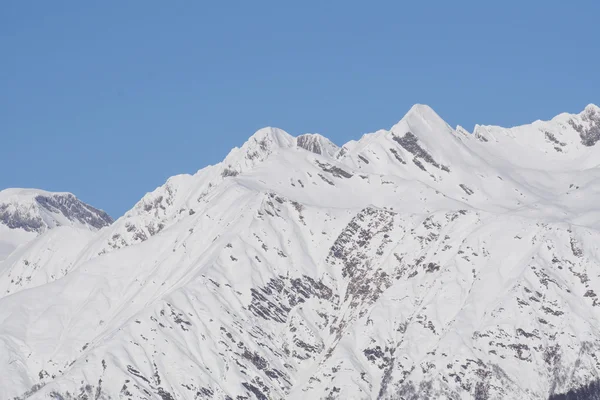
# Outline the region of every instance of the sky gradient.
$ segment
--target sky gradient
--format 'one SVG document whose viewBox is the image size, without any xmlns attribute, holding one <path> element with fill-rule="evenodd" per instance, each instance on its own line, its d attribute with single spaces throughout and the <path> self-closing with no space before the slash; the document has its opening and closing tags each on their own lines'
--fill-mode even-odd
<svg viewBox="0 0 600 400">
<path fill-rule="evenodd" d="M 265 126 L 276 126 L 292 134 L 321 133 L 339 145 L 368 132 L 393 126 L 415 102 L 428 104 L 453 126 L 459 124 L 471 130 L 476 123 L 510 126 L 552 117 L 561 112 L 579 112 L 589 103 L 600 104 L 600 61 L 598 19 L 600 4 L 596 1 L 546 1 L 310 2 L 168 2 L 131 0 L 124 2 L 2 2 L 0 12 L 0 187 L 31 187 L 54 191 L 67 191 L 118 218 L 147 192 L 162 184 L 171 175 L 193 172 L 222 160 L 232 147 L 241 145 L 254 131 Z"/>
</svg>

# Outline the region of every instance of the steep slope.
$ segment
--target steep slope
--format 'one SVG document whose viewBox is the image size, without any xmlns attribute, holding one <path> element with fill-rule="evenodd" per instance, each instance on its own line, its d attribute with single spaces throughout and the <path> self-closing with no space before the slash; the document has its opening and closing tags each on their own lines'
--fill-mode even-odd
<svg viewBox="0 0 600 400">
<path fill-rule="evenodd" d="M 112 219 L 105 212 L 96 209 L 82 202 L 70 193 L 55 193 L 34 189 L 5 189 L 0 192 L 0 261 L 4 259 L 17 247 L 28 242 L 37 236 L 57 226 L 71 226 L 95 231 L 112 223 Z"/>
<path fill-rule="evenodd" d="M 552 120 L 515 128 L 477 127 L 474 134 L 449 127 L 429 106 L 417 105 L 392 129 L 366 135 L 339 148 L 320 135 L 291 136 L 275 127 L 262 129 L 220 163 L 190 175 L 179 175 L 143 198 L 130 212 L 68 254 L 62 250 L 72 240 L 56 231 L 57 240 L 41 239 L 12 258 L 27 261 L 46 247 L 68 256 L 35 263 L 52 282 L 0 298 L 0 398 L 249 399 L 315 398 L 364 399 L 542 399 L 592 384 L 600 375 L 600 266 L 598 209 L 600 144 L 595 143 L 598 109 L 591 105 L 578 115 L 563 114 Z M 553 136 L 564 151 L 554 150 Z"/>
</svg>

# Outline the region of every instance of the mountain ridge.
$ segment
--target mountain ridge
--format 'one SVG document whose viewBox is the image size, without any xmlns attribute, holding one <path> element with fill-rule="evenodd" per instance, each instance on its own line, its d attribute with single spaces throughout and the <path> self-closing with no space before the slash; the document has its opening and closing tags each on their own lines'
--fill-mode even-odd
<svg viewBox="0 0 600 400">
<path fill-rule="evenodd" d="M 68 237 L 70 229 L 48 231 L 11 260 L 10 276 L 0 274 L 0 289 L 12 287 L 10 280 L 26 281 L 34 264 L 37 268 L 30 288 L 0 297 L 0 397 L 12 399 L 82 398 L 183 399 L 275 399 L 312 397 L 334 399 L 544 399 L 589 385 L 600 375 L 600 305 L 596 288 L 600 286 L 600 169 L 590 162 L 600 145 L 584 146 L 581 135 L 593 126 L 594 108 L 563 120 L 528 125 L 513 132 L 482 131 L 480 137 L 455 131 L 427 106 L 415 106 L 398 124 L 342 146 L 335 153 L 322 136 L 308 136 L 304 142 L 276 128 L 261 129 L 222 162 L 189 175 L 176 176 L 142 198 L 130 211 L 106 228 L 76 243 Z M 517 141 L 508 134 L 521 133 L 528 136 Z"/>
</svg>

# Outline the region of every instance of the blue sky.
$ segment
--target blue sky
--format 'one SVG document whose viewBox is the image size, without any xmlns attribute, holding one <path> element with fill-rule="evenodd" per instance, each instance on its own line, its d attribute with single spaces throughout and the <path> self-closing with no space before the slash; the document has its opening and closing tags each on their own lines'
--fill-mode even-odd
<svg viewBox="0 0 600 400">
<path fill-rule="evenodd" d="M 549 118 L 561 112 L 579 112 L 589 103 L 600 103 L 599 1 L 487 1 L 361 2 L 345 1 L 168 2 L 131 0 L 120 2 L 56 1 L 40 2 L 3 2 L 0 6 L 0 187 L 33 187 L 56 191 L 69 191 L 118 218 L 144 195 L 177 173 L 192 173 L 205 166 L 219 162 L 232 147 L 241 145 L 257 128 L 276 125 L 294 135 L 318 131 L 339 144 L 396 123 L 414 103 L 427 103 L 452 125 L 460 124 L 471 130 L 475 123 L 509 126 Z"/>
</svg>

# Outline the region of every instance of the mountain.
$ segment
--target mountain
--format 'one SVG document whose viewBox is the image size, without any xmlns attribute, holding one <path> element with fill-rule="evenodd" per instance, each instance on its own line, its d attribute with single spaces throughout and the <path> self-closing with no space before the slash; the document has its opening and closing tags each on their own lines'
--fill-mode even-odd
<svg viewBox="0 0 600 400">
<path fill-rule="evenodd" d="M 78 240 L 56 229 L 45 233 L 27 248 L 19 248 L 18 260 L 35 259 L 40 276 L 34 286 L 0 297 L 0 399 L 298 399 L 307 397 L 333 399 L 546 399 L 594 391 L 600 374 L 600 143 L 600 109 L 592 104 L 579 114 L 562 114 L 550 120 L 513 128 L 476 126 L 473 133 L 451 127 L 429 107 L 417 104 L 393 128 L 369 134 L 338 147 L 320 135 L 292 136 L 277 128 L 262 128 L 220 162 L 190 175 L 177 175 L 146 196 L 113 224 Z M 47 248 L 58 257 L 34 257 Z M 27 277 L 14 272 L 9 279 L 24 281 Z M 0 275 L 0 291 L 11 286 Z"/>
<path fill-rule="evenodd" d="M 113 220 L 104 212 L 96 209 L 82 202 L 70 193 L 55 193 L 32 189 L 5 189 L 0 192 L 0 297 L 52 281 L 66 274 L 74 264 L 80 248 L 94 237 L 94 233 L 111 224 Z"/>
<path fill-rule="evenodd" d="M 68 226 L 95 231 L 112 223 L 112 219 L 105 212 L 96 209 L 82 202 L 70 193 L 55 193 L 32 189 L 5 189 L 0 192 L 0 261 L 6 258 L 17 247 L 30 241 L 34 238 L 50 229 L 60 226 Z"/>
</svg>

